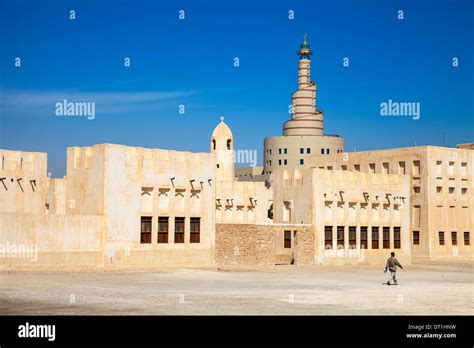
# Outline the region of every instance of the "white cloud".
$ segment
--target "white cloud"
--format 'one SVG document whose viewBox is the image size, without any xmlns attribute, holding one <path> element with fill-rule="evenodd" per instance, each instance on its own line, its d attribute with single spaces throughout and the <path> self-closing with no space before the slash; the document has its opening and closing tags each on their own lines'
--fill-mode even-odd
<svg viewBox="0 0 474 348">
<path fill-rule="evenodd" d="M 54 116 L 55 104 L 64 100 L 72 102 L 94 102 L 96 105 L 97 113 L 118 113 L 151 111 L 156 110 L 161 110 L 165 107 L 178 107 L 178 105 L 185 102 L 186 98 L 195 95 L 196 91 L 156 91 L 130 92 L 85 92 L 63 91 L 24 91 L 0 89 L 0 115 L 7 116 Z"/>
</svg>

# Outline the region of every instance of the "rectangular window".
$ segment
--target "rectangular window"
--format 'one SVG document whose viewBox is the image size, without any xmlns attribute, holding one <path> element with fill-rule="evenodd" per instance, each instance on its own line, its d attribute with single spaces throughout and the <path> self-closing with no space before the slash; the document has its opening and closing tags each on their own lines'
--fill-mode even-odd
<svg viewBox="0 0 474 348">
<path fill-rule="evenodd" d="M 304 154 L 304 148 L 300 148 L 300 154 Z"/>
<path fill-rule="evenodd" d="M 453 187 L 449 187 L 448 191 L 449 189 L 448 193 L 449 191 L 449 194 L 454 194 L 455 190 L 455 188 Z"/>
<path fill-rule="evenodd" d="M 284 201 L 283 208 L 283 221 L 286 222 L 290 222 L 291 220 L 292 203 L 289 201 Z"/>
<path fill-rule="evenodd" d="M 389 164 L 387 161 L 386 163 L 382 163 L 382 173 L 385 174 L 389 174 Z"/>
<path fill-rule="evenodd" d="M 438 160 L 437 162 L 436 160 L 436 174 L 439 178 L 442 174 L 442 161 Z"/>
<path fill-rule="evenodd" d="M 455 163 L 454 161 L 450 161 L 448 165 L 448 175 L 450 176 L 454 176 L 454 167 Z"/>
<path fill-rule="evenodd" d="M 306 151 L 307 154 L 310 154 L 311 153 L 311 149 L 309 148 L 307 148 Z"/>
<path fill-rule="evenodd" d="M 457 232 L 453 231 L 452 230 L 451 235 L 452 245 L 457 245 Z"/>
<path fill-rule="evenodd" d="M 419 245 L 420 243 L 420 238 L 419 231 L 413 231 L 413 242 L 412 240 L 413 245 Z"/>
<path fill-rule="evenodd" d="M 344 246 L 344 226 L 337 226 L 337 244 L 338 248 L 342 246 L 343 248 Z"/>
<path fill-rule="evenodd" d="M 375 163 L 370 163 L 369 166 L 369 172 L 371 173 L 375 173 Z"/>
<path fill-rule="evenodd" d="M 394 227 L 393 231 L 394 237 L 394 248 L 396 249 L 400 249 L 401 247 L 401 228 L 397 226 L 398 227 Z"/>
<path fill-rule="evenodd" d="M 278 160 L 279 164 L 280 166 L 281 164 L 281 160 Z"/>
<path fill-rule="evenodd" d="M 169 217 L 158 217 L 158 243 L 168 243 L 169 222 Z"/>
<path fill-rule="evenodd" d="M 399 164 L 399 169 L 398 173 L 401 174 L 406 174 L 405 163 L 404 161 L 400 161 Z"/>
<path fill-rule="evenodd" d="M 360 166 L 361 165 L 357 164 L 355 165 L 354 166 L 354 170 L 358 172 L 360 172 Z"/>
<path fill-rule="evenodd" d="M 468 232 L 464 232 L 464 245 L 470 245 L 470 233 Z"/>
<path fill-rule="evenodd" d="M 291 231 L 289 230 L 285 230 L 284 233 L 284 248 L 291 248 Z"/>
<path fill-rule="evenodd" d="M 190 243 L 200 243 L 200 218 L 198 217 L 191 217 L 190 220 Z"/>
<path fill-rule="evenodd" d="M 379 227 L 372 227 L 372 249 L 378 249 L 379 247 Z"/>
<path fill-rule="evenodd" d="M 390 228 L 388 227 L 383 227 L 383 248 L 385 249 L 389 249 L 390 247 Z"/>
<path fill-rule="evenodd" d="M 341 170 L 346 171 L 347 171 L 347 165 L 341 165 Z"/>
<path fill-rule="evenodd" d="M 287 154 L 287 148 L 284 148 L 284 154 Z"/>
<path fill-rule="evenodd" d="M 281 150 L 283 149 L 279 148 L 278 150 L 280 155 L 281 155 L 282 151 Z"/>
<path fill-rule="evenodd" d="M 367 230 L 368 230 L 367 226 L 361 226 L 360 229 L 360 248 L 363 249 L 367 249 L 368 247 L 368 239 Z"/>
<path fill-rule="evenodd" d="M 441 245 L 445 245 L 444 233 L 443 231 L 439 231 L 438 233 L 439 237 L 439 244 Z"/>
<path fill-rule="evenodd" d="M 437 186 L 436 188 L 436 192 L 438 193 L 442 193 L 442 187 L 441 186 Z"/>
<path fill-rule="evenodd" d="M 324 149 L 321 149 L 321 154 L 324 154 Z"/>
<path fill-rule="evenodd" d="M 141 219 L 141 227 L 140 242 L 143 244 L 147 243 L 145 244 L 151 243 L 152 222 L 152 217 L 142 216 Z"/>
<path fill-rule="evenodd" d="M 175 226 L 174 243 L 184 243 L 184 234 L 185 218 L 183 217 L 175 217 Z"/>
<path fill-rule="evenodd" d="M 413 161 L 413 175 L 420 175 L 421 172 L 420 161 Z"/>
<path fill-rule="evenodd" d="M 326 154 L 330 154 L 330 149 L 326 149 Z"/>
<path fill-rule="evenodd" d="M 300 165 L 304 165 L 304 159 L 300 159 Z"/>
<path fill-rule="evenodd" d="M 414 205 L 413 208 L 413 216 L 412 223 L 412 227 L 416 228 L 420 228 L 421 222 L 421 207 L 418 205 Z"/>
<path fill-rule="evenodd" d="M 332 232 L 333 226 L 325 226 L 325 231 L 324 229 L 325 235 L 325 249 L 332 249 L 333 238 L 333 234 Z"/>
<path fill-rule="evenodd" d="M 414 193 L 420 193 L 421 192 L 421 188 L 418 186 L 414 186 L 413 189 Z"/>
<path fill-rule="evenodd" d="M 349 246 L 353 247 L 354 249 L 356 246 L 356 226 L 349 226 Z"/>
<path fill-rule="evenodd" d="M 284 160 L 284 165 L 287 165 L 287 159 Z"/>
</svg>

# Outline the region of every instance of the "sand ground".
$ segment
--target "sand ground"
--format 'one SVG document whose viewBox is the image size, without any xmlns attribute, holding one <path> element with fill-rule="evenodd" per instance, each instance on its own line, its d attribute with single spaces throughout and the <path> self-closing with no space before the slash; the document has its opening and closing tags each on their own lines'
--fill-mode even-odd
<svg viewBox="0 0 474 348">
<path fill-rule="evenodd" d="M 0 271 L 0 314 L 37 315 L 103 314 L 112 315 L 126 314 L 143 315 L 149 314 L 156 315 L 286 315 L 315 315 L 428 314 L 432 315 L 453 314 L 474 314 L 474 277 L 472 265 L 438 265 L 428 264 L 411 266 L 398 272 L 399 286 L 381 285 L 388 278 L 381 269 L 369 266 L 309 267 L 280 266 L 264 269 L 188 269 L 97 271 Z"/>
</svg>

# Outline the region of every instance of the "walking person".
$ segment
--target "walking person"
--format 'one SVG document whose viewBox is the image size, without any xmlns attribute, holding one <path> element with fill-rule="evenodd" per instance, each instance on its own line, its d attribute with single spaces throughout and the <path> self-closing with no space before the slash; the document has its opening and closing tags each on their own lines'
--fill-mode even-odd
<svg viewBox="0 0 474 348">
<path fill-rule="evenodd" d="M 392 285 L 390 281 L 393 281 L 393 285 L 398 285 L 398 283 L 396 277 L 396 272 L 397 266 L 403 269 L 402 265 L 399 262 L 396 258 L 394 252 L 391 252 L 391 257 L 387 259 L 386 267 L 385 268 L 384 272 L 388 271 L 387 270 L 387 268 L 390 272 L 390 277 L 388 281 L 387 280 L 387 285 Z"/>
</svg>

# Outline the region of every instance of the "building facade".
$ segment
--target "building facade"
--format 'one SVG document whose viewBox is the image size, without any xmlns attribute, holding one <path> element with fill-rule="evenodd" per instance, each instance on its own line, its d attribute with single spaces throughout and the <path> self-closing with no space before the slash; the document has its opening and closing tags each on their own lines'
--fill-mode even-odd
<svg viewBox="0 0 474 348">
<path fill-rule="evenodd" d="M 235 168 L 234 135 L 222 116 L 209 139 L 209 152 L 199 153 L 105 144 L 67 148 L 67 172 L 64 178 L 51 178 L 47 173 L 47 153 L 0 150 L 0 267 L 85 267 L 116 268 L 242 266 L 370 264 L 380 268 L 391 251 L 402 257 L 404 263 L 435 260 L 473 262 L 472 236 L 474 225 L 474 151 L 469 143 L 455 148 L 428 146 L 346 153 L 342 138 L 326 136 L 323 131 L 323 113 L 316 108 L 316 84 L 310 80 L 310 48 L 305 39 L 300 48 L 298 88 L 292 99 L 292 117 L 284 126 L 284 137 L 265 138 L 265 168 Z"/>
<path fill-rule="evenodd" d="M 276 171 L 274 181 L 276 189 L 274 193 L 274 222 L 310 225 L 314 239 L 314 262 L 318 264 L 366 264 L 383 263 L 389 251 L 395 250 L 408 264 L 411 258 L 409 233 L 410 181 L 409 175 L 388 175 L 342 171 L 333 171 L 315 168 Z"/>
<path fill-rule="evenodd" d="M 474 196 L 473 190 L 474 156 L 474 150 L 462 148 L 451 148 L 432 146 L 419 146 L 415 147 L 338 154 L 327 156 L 312 156 L 307 166 L 332 171 L 371 173 L 386 175 L 410 175 L 410 214 L 410 227 L 412 255 L 414 259 L 426 260 L 441 259 L 448 259 L 454 257 L 472 257 L 472 233 L 474 225 L 474 216 L 473 212 Z"/>
</svg>

